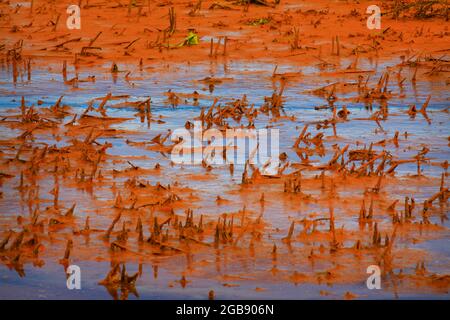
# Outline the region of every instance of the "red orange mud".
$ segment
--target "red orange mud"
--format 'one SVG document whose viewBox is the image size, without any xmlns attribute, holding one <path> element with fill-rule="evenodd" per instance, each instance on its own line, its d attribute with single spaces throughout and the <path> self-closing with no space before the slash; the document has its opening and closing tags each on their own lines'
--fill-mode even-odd
<svg viewBox="0 0 450 320">
<path fill-rule="evenodd" d="M 37 61 L 50 68 L 55 64 L 90 70 L 97 79 L 111 73 L 132 82 L 139 80 L 138 69 L 150 72 L 163 62 L 168 64 L 219 61 L 258 60 L 276 65 L 289 63 L 301 69 L 310 66 L 337 67 L 319 74 L 331 77 L 354 74 L 358 82 L 325 84 L 310 93 L 325 99 L 325 105 L 316 109 L 329 111 L 324 119 L 298 128 L 291 147 L 300 157 L 281 161 L 284 167 L 275 177 L 266 177 L 249 164 L 238 183 L 217 192 L 218 197 L 208 198 L 184 182 L 193 181 L 201 183 L 220 179 L 214 169 L 204 163 L 201 173 L 178 172 L 167 185 L 156 182 L 167 173 L 165 166 L 139 167 L 132 162 L 145 156 L 109 154 L 110 143 L 99 143 L 99 139 L 117 139 L 137 148 L 169 154 L 175 144 L 166 132 L 142 142 L 134 139 L 139 133 L 113 126 L 131 119 L 108 115 L 109 110 L 131 107 L 143 122 L 164 124 L 164 118 L 151 110 L 150 100 L 118 102 L 121 98 L 107 92 L 87 106 L 84 113 L 78 115 L 64 98 L 49 108 L 33 106 L 17 97 L 17 109 L 2 112 L 0 125 L 18 133 L 14 138 L 1 138 L 0 167 L 1 203 L 6 194 L 14 194 L 14 204 L 27 209 L 19 216 L 6 212 L 0 228 L 0 253 L 2 264 L 23 274 L 25 265 L 43 266 L 47 263 L 60 263 L 67 267 L 72 260 L 111 262 L 111 271 L 98 281 L 116 299 L 120 288 L 123 298 L 136 291 L 141 273 L 128 275 L 126 263 L 144 264 L 159 261 L 181 279 L 167 282 L 169 287 L 180 285 L 189 288 L 199 278 L 212 279 L 225 288 L 239 287 L 243 283 L 254 280 L 254 295 L 271 290 L 257 285 L 268 277 L 275 283 L 333 285 L 366 283 L 366 266 L 376 264 L 392 279 L 384 284 L 393 292 L 432 292 L 444 296 L 450 287 L 450 271 L 440 274 L 428 272 L 424 261 L 433 259 L 433 254 L 411 245 L 437 239 L 449 238 L 448 228 L 438 221 L 448 214 L 448 162 L 429 158 L 427 146 L 415 146 L 416 155 L 405 160 L 391 154 L 408 141 L 401 129 L 369 146 L 357 137 L 341 138 L 335 126 L 354 120 L 346 108 L 336 108 L 332 103 L 341 95 L 352 94 L 339 101 L 389 101 L 393 94 L 386 90 L 389 81 L 409 82 L 430 72 L 448 81 L 449 34 L 447 17 L 437 11 L 436 16 L 419 20 L 412 9 L 393 19 L 391 1 L 379 1 L 384 15 L 381 30 L 371 32 L 366 26 L 368 1 L 282 1 L 276 5 L 242 5 L 242 1 L 202 1 L 198 3 L 186 1 L 133 1 L 130 8 L 127 1 L 81 0 L 82 30 L 68 30 L 65 26 L 67 7 L 71 1 L 33 1 L 33 8 L 21 6 L 23 1 L 7 1 L 0 4 L 1 62 L 27 72 L 26 61 Z M 268 124 L 295 122 L 296 118 L 282 114 L 284 83 L 303 81 L 302 71 L 279 72 L 275 69 L 271 77 L 279 86 L 260 108 L 248 105 L 245 99 L 229 104 L 218 113 L 208 106 L 197 114 L 203 124 L 225 130 L 226 125 L 241 127 L 232 120 L 238 118 L 250 124 L 261 114 L 269 114 Z M 374 71 L 361 68 L 358 60 L 363 58 L 382 58 L 396 61 L 392 73 L 385 72 L 376 84 L 366 82 Z M 395 169 L 407 162 L 427 163 L 442 168 L 442 178 L 430 177 L 418 170 L 418 176 L 398 177 Z M 167 92 L 167 104 L 175 106 L 184 99 L 208 99 L 204 94 Z M 389 113 L 387 105 L 367 115 L 366 120 L 377 122 L 380 131 Z M 404 112 L 416 120 L 427 119 L 428 98 L 422 105 Z M 189 28 L 194 28 L 201 40 L 198 45 L 170 47 L 185 40 Z M 405 200 L 402 190 L 426 187 L 433 191 L 419 194 L 420 201 Z M 96 83 L 94 78 L 79 79 L 64 68 L 64 84 L 75 87 L 81 81 Z M 72 189 L 94 195 L 87 206 L 70 195 Z M 234 79 L 205 77 L 198 85 L 214 86 Z M 169 36 L 169 8 L 173 8 L 177 19 L 174 33 Z M 417 69 L 413 79 L 404 79 L 400 70 L 412 66 Z M 250 261 L 259 267 L 250 272 L 238 266 Z M 315 155 L 326 156 L 327 161 L 320 163 L 308 160 Z M 353 299 L 361 296 L 346 291 L 339 298 Z M 220 271 L 221 259 L 236 267 Z M 276 219 L 264 213 L 274 208 L 280 212 Z M 35 143 L 34 137 L 46 136 L 49 143 Z M 180 259 L 186 255 L 188 262 L 180 272 Z M 335 130 L 333 135 L 316 133 L 329 128 Z M 137 66 L 135 70 L 122 70 L 127 63 Z M 347 147 L 330 147 L 330 143 L 343 142 Z M 348 66 L 340 67 L 342 57 L 351 61 Z M 327 297 L 333 289 L 317 292 Z M 214 292 L 205 291 L 204 297 L 215 297 Z M 208 37 L 215 38 L 212 48 Z"/>
</svg>

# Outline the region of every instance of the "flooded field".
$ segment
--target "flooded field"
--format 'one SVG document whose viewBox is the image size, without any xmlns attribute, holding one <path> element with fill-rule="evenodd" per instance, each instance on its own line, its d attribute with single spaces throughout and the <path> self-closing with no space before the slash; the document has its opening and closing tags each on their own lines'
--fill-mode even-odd
<svg viewBox="0 0 450 320">
<path fill-rule="evenodd" d="M 127 5 L 112 7 L 99 0 L 97 4 L 105 10 L 97 22 L 98 29 L 88 28 L 76 48 L 71 47 L 67 30 L 54 30 L 57 39 L 39 43 L 36 38 L 52 38 L 42 29 L 13 32 L 2 28 L 0 71 L 0 298 L 5 299 L 386 299 L 449 299 L 450 282 L 450 239 L 448 215 L 448 161 L 450 157 L 448 28 L 439 17 L 420 31 L 394 21 L 366 41 L 379 49 L 355 51 L 350 35 L 332 38 L 326 29 L 313 31 L 294 46 L 296 32 L 287 16 L 312 15 L 311 20 L 326 14 L 319 10 L 343 10 L 336 1 L 321 1 L 315 4 L 291 1 L 269 8 L 252 4 L 245 12 L 241 5 L 224 2 L 233 9 L 211 9 L 212 2 L 203 2 L 201 11 L 176 3 L 178 25 L 173 37 L 153 31 L 144 45 L 147 27 L 137 24 L 124 28 L 139 33 L 106 35 L 126 21 L 145 20 L 151 14 L 157 17 L 150 24 L 167 27 L 169 19 L 167 4 L 147 6 L 145 1 L 138 1 L 127 14 Z M 173 162 L 172 151 L 180 142 L 172 133 L 183 128 L 194 135 L 194 124 L 200 123 L 204 129 L 216 129 L 222 133 L 231 128 L 279 130 L 279 155 L 274 175 L 265 173 L 264 164 L 232 163 L 225 152 L 219 153 L 225 164 L 211 164 L 206 157 L 196 164 Z M 186 29 L 195 22 L 200 43 L 171 50 L 159 37 L 184 39 Z M 81 290 L 67 289 L 67 267 L 77 265 L 81 272 Z M 231 20 L 221 29 L 199 22 L 211 12 Z M 381 269 L 381 289 L 368 289 L 369 265 Z M 403 47 L 395 47 L 399 33 L 414 37 L 397 29 L 423 32 Z M 269 22 L 255 26 L 246 22 L 267 13 L 271 9 Z M 269 54 L 254 34 L 267 46 L 269 32 L 278 33 Z M 119 11 L 123 13 L 112 27 L 103 14 Z M 94 20 L 95 1 L 89 1 L 93 7 L 84 8 L 88 22 Z M 24 25 L 31 9 L 25 6 L 17 13 Z M 96 46 L 103 48 L 99 54 L 79 54 Z M 250 147 L 244 152 L 248 161 L 253 155 Z M 284 35 L 281 30 L 286 23 L 291 33 Z M 32 45 L 19 44 L 28 35 Z M 11 2 L 9 15 L 14 16 L 15 2 Z M 39 14 L 54 16 L 48 7 Z M 282 13 L 286 19 L 274 23 Z M 4 19 L 1 26 L 14 24 Z M 235 141 L 226 148 L 236 149 Z M 431 37 L 441 32 L 442 38 Z"/>
</svg>

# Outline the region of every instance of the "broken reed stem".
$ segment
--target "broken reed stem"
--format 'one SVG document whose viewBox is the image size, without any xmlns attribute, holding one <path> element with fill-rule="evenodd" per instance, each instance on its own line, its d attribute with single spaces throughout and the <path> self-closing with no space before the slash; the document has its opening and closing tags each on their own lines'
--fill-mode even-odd
<svg viewBox="0 0 450 320">
<path fill-rule="evenodd" d="M 216 57 L 218 56 L 218 52 L 221 42 L 222 37 L 221 39 L 221 37 L 219 38 L 214 51 L 214 56 Z"/>
<path fill-rule="evenodd" d="M 274 68 L 272 75 L 272 78 L 276 76 L 276 72 L 278 68 L 278 66 L 277 64 Z"/>
<path fill-rule="evenodd" d="M 68 240 L 65 251 L 64 258 L 62 259 L 67 260 L 71 257 L 70 256 L 71 250 L 73 246 L 73 242 L 72 240 Z"/>
<path fill-rule="evenodd" d="M 18 74 L 17 63 L 15 55 L 14 54 L 12 62 L 13 68 L 13 83 L 16 84 L 17 82 Z"/>
<path fill-rule="evenodd" d="M 339 39 L 337 35 L 336 38 L 336 49 L 337 53 L 336 51 L 337 56 L 340 56 L 340 48 Z"/>
<path fill-rule="evenodd" d="M 428 95 L 426 102 L 423 104 L 420 110 L 421 113 L 426 113 L 426 108 L 427 108 L 431 98 L 431 95 Z"/>
<path fill-rule="evenodd" d="M 63 62 L 63 67 L 62 71 L 64 83 L 65 82 L 67 81 L 67 62 L 65 59 Z"/>
<path fill-rule="evenodd" d="M 27 64 L 27 77 L 28 81 L 31 81 L 31 59 L 28 59 Z"/>
<path fill-rule="evenodd" d="M 59 21 L 61 16 L 61 15 L 60 13 L 57 17 L 56 22 L 54 24 L 53 28 L 53 32 L 55 32 Z"/>
<path fill-rule="evenodd" d="M 226 56 L 227 42 L 227 36 L 225 36 L 224 41 L 223 57 L 224 56 Z"/>
<path fill-rule="evenodd" d="M 416 77 L 418 68 L 416 67 L 412 78 L 411 81 L 414 85 L 416 82 Z"/>
<path fill-rule="evenodd" d="M 88 46 L 89 47 L 91 47 L 94 43 L 99 37 L 102 33 L 102 31 L 100 31 L 90 42 Z"/>
<path fill-rule="evenodd" d="M 214 40 L 215 39 L 211 38 L 210 45 L 210 50 L 209 57 L 212 57 L 213 53 Z"/>
<path fill-rule="evenodd" d="M 174 9 L 174 7 L 170 7 L 169 10 L 169 22 L 170 24 L 168 30 L 168 37 L 169 37 L 175 32 L 176 28 L 176 17 Z"/>
<path fill-rule="evenodd" d="M 112 223 L 106 232 L 105 236 L 104 234 L 104 239 L 107 240 L 108 240 L 110 236 L 112 231 L 113 231 L 114 227 L 119 220 L 120 220 L 122 214 L 122 210 L 114 219 L 112 222 Z"/>
<path fill-rule="evenodd" d="M 127 12 L 128 16 L 131 14 L 131 10 L 134 0 L 129 0 L 128 9 L 128 14 Z"/>
<path fill-rule="evenodd" d="M 334 55 L 335 49 L 335 39 L 336 38 L 332 37 L 332 44 L 331 51 L 331 55 Z"/>
<path fill-rule="evenodd" d="M 337 36 L 333 37 L 332 38 L 332 44 L 331 55 L 341 56 L 340 55 L 340 46 L 339 37 Z"/>
<path fill-rule="evenodd" d="M 288 233 L 288 234 L 285 238 L 281 239 L 286 242 L 290 242 L 291 239 L 294 232 L 294 230 L 295 222 L 293 221 L 290 226 Z"/>
</svg>

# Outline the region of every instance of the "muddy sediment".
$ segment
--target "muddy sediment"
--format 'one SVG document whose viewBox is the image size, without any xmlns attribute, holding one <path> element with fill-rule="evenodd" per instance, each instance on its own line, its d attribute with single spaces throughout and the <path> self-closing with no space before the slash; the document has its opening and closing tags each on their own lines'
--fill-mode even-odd
<svg viewBox="0 0 450 320">
<path fill-rule="evenodd" d="M 450 271 L 448 205 L 449 113 L 448 9 L 439 1 L 429 8 L 417 7 L 414 0 L 395 8 L 390 1 L 381 1 L 382 29 L 367 29 L 367 2 L 303 1 L 260 2 L 206 1 L 187 3 L 180 1 L 81 1 L 81 30 L 69 30 L 66 26 L 68 1 L 33 1 L 32 7 L 20 1 L 1 2 L 0 89 L 0 297 L 63 298 L 145 298 L 369 298 L 448 297 Z M 279 129 L 279 162 L 274 174 L 266 174 L 264 165 L 248 163 L 215 165 L 204 160 L 196 164 L 177 164 L 171 159 L 171 152 L 180 142 L 171 134 L 180 127 L 193 134 L 197 123 L 225 134 L 227 129 Z M 71 265 L 81 266 L 83 290 L 66 290 L 66 269 Z M 381 290 L 367 289 L 368 266 L 379 266 L 382 279 Z"/>
</svg>

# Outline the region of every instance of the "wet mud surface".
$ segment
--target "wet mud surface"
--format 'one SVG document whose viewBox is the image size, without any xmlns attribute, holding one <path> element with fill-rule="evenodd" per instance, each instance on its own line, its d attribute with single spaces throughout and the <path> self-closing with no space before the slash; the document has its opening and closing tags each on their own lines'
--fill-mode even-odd
<svg viewBox="0 0 450 320">
<path fill-rule="evenodd" d="M 273 6 L 251 4 L 247 7 L 233 2 L 202 1 L 200 10 L 181 2 L 137 2 L 131 6 L 95 1 L 82 8 L 82 30 L 65 30 L 65 5 L 34 1 L 33 8 L 1 3 L 0 128 L 0 292 L 1 298 L 76 299 L 209 299 L 329 299 L 430 298 L 447 299 L 450 282 L 450 238 L 448 217 L 449 101 L 448 27 L 437 6 L 435 16 L 419 20 L 412 11 L 404 11 L 397 20 L 387 16 L 380 31 L 366 29 L 364 4 L 321 1 L 313 3 L 289 1 Z M 171 151 L 178 143 L 170 134 L 179 127 L 192 131 L 196 120 L 205 128 L 279 129 L 280 164 L 275 175 L 266 175 L 261 166 L 248 164 L 178 164 L 171 161 Z M 80 266 L 82 290 L 67 290 L 65 270 L 70 265 Z M 381 267 L 382 290 L 369 290 L 366 285 L 368 265 Z M 189 27 L 195 27 L 200 44 L 170 47 L 183 41 Z M 170 7 L 175 8 L 177 25 L 172 35 L 168 29 Z"/>
</svg>

